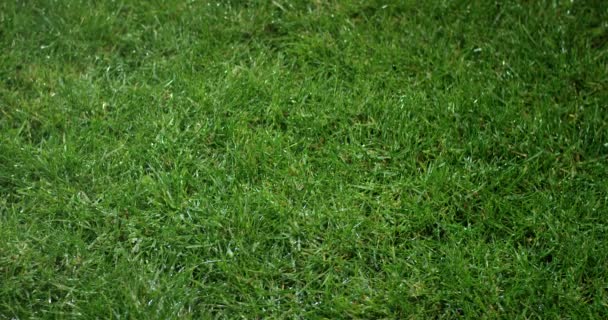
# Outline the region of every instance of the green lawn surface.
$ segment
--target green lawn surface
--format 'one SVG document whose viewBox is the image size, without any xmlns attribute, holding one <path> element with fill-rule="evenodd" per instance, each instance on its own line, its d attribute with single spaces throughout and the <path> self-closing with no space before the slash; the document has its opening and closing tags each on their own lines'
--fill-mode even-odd
<svg viewBox="0 0 608 320">
<path fill-rule="evenodd" d="M 255 1 L 1 0 L 0 5 L 0 319 L 526 319 L 608 319 L 608 2 L 599 0 L 469 1 L 428 0 Z"/>
</svg>

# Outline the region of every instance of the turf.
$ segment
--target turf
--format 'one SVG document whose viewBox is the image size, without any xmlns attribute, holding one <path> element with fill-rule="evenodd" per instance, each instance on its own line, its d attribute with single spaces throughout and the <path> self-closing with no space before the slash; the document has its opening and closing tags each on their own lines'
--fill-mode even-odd
<svg viewBox="0 0 608 320">
<path fill-rule="evenodd" d="M 0 1 L 0 319 L 63 318 L 163 319 L 238 318 L 320 319 L 357 318 L 607 319 L 608 311 L 608 2 L 602 1 L 237 1 L 5 1 Z"/>
</svg>

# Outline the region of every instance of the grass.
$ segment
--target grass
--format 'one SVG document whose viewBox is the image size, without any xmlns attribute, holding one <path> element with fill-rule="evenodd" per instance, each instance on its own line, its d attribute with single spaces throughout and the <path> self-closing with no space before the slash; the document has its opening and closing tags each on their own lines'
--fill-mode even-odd
<svg viewBox="0 0 608 320">
<path fill-rule="evenodd" d="M 237 1 L 5 1 L 0 6 L 0 319 L 61 318 L 165 319 L 234 318 L 359 318 L 608 319 L 608 4 L 604 1 Z"/>
</svg>

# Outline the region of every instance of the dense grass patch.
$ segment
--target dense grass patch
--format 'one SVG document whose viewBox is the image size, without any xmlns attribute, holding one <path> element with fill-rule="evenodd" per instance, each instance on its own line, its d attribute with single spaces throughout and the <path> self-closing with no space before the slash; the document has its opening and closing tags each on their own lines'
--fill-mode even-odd
<svg viewBox="0 0 608 320">
<path fill-rule="evenodd" d="M 601 1 L 200 1 L 8 1 L 0 1 L 0 319 L 15 318 L 339 318 L 608 318 L 608 3 Z"/>
</svg>

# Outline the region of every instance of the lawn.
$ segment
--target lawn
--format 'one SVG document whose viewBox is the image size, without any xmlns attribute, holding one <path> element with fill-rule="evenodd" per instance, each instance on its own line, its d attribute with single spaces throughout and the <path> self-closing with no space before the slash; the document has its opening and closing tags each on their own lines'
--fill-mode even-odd
<svg viewBox="0 0 608 320">
<path fill-rule="evenodd" d="M 470 1 L 350 0 L 332 1 L 114 1 L 0 0 L 0 319 L 195 319 L 218 318 L 335 319 L 339 318 L 392 319 L 608 319 L 608 1 Z"/>
</svg>

